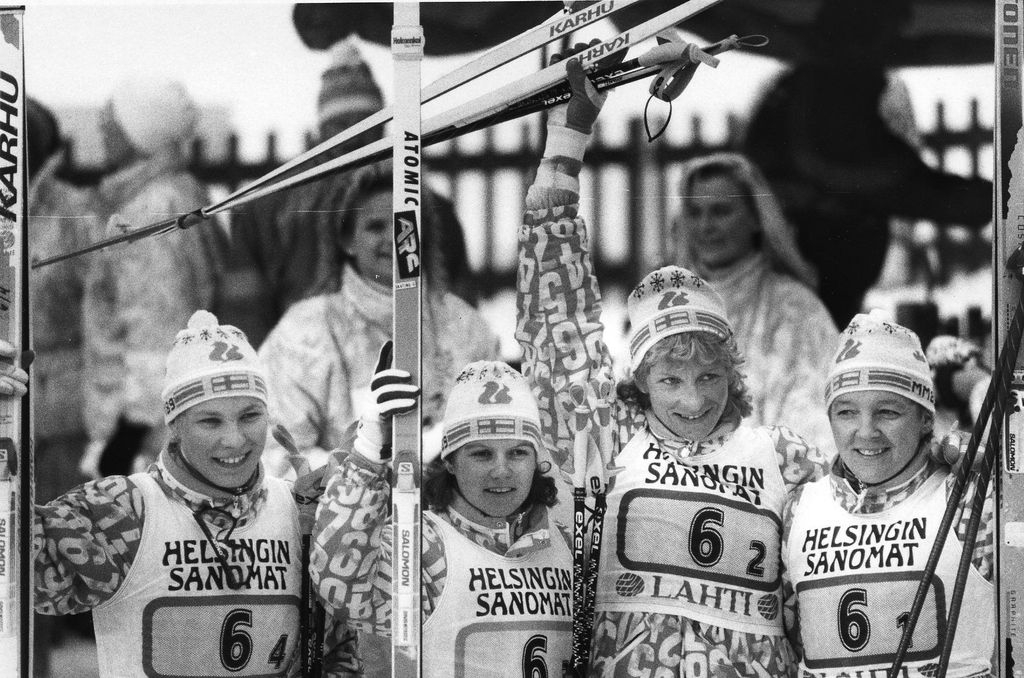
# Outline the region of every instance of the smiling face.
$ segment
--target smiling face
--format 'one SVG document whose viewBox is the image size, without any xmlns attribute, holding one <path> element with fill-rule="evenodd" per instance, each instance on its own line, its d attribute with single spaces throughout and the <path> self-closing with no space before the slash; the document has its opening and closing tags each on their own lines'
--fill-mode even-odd
<svg viewBox="0 0 1024 678">
<path fill-rule="evenodd" d="M 924 408 L 905 397 L 883 391 L 860 391 L 839 396 L 829 407 L 829 418 L 837 448 L 846 467 L 862 482 L 873 485 L 884 482 L 886 486 L 899 484 L 919 469 L 925 463 L 927 455 L 917 455 L 922 439 L 932 431 L 933 418 Z"/>
<path fill-rule="evenodd" d="M 461 497 L 457 495 L 453 503 L 456 509 L 475 521 L 489 523 L 485 518 L 508 518 L 520 508 L 529 494 L 537 465 L 536 452 L 531 444 L 521 440 L 509 439 L 496 439 L 470 442 L 450 455 L 446 461 L 449 471 L 455 476 Z"/>
<path fill-rule="evenodd" d="M 729 265 L 752 253 L 756 247 L 755 236 L 760 230 L 759 221 L 744 187 L 732 178 L 723 174 L 716 174 L 701 178 L 695 178 L 692 182 L 685 203 L 685 222 L 693 252 L 700 262 L 710 270 Z"/>
<path fill-rule="evenodd" d="M 210 481 L 224 487 L 240 487 L 251 478 L 259 463 L 266 443 L 268 424 L 266 405 L 257 398 L 246 396 L 235 396 L 204 401 L 186 410 L 169 424 L 172 439 L 177 441 L 186 460 Z M 200 487 L 200 491 L 209 491 L 204 487 Z"/>
<path fill-rule="evenodd" d="M 703 440 L 715 429 L 728 403 L 729 391 L 729 367 L 720 359 L 706 364 L 698 360 L 681 361 L 665 357 L 654 362 L 643 383 L 637 382 L 637 386 L 650 397 L 650 408 L 657 420 L 679 439 L 695 441 Z"/>
<path fill-rule="evenodd" d="M 351 242 L 347 248 L 354 261 L 356 269 L 362 277 L 386 285 L 392 285 L 392 262 L 391 227 L 393 216 L 391 192 L 378 191 L 359 201 L 354 219 Z"/>
</svg>

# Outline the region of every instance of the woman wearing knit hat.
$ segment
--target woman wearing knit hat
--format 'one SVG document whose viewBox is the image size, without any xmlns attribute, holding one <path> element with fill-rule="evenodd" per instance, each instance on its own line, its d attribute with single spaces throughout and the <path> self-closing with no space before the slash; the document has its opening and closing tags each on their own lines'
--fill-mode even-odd
<svg viewBox="0 0 1024 678">
<path fill-rule="evenodd" d="M 918 336 L 876 311 L 855 316 L 840 338 L 825 392 L 826 406 L 839 454 L 828 476 L 800 488 L 788 498 L 784 520 L 782 576 L 787 627 L 799 653 L 803 675 L 821 677 L 869 673 L 883 675 L 892 662 L 954 481 L 951 469 L 934 450 L 934 384 Z M 904 669 L 915 675 L 933 675 L 938 665 L 946 624 L 946 616 L 961 553 L 967 547 L 974 552 L 964 591 L 963 608 L 972 610 L 972 623 L 959 626 L 951 653 L 947 676 L 988 676 L 995 637 L 993 571 L 993 509 L 991 495 L 986 499 L 976 544 L 963 543 L 973 497 L 968 493 L 953 531 L 947 538 L 923 610 L 912 637 Z"/>
<path fill-rule="evenodd" d="M 549 522 L 548 508 L 556 502 L 554 480 L 543 473 L 551 465 L 537 460 L 545 451 L 536 404 L 524 377 L 503 362 L 477 361 L 463 368 L 449 394 L 444 415 L 441 457 L 430 463 L 425 472 L 421 575 L 423 623 L 423 675 L 490 677 L 556 675 L 570 655 L 571 623 L 571 557 L 566 533 Z M 362 414 L 352 453 L 334 453 L 338 465 L 318 508 L 310 573 L 328 607 L 363 631 L 391 635 L 390 591 L 379 584 L 391 578 L 391 541 L 386 434 L 392 414 L 409 409 L 419 395 L 406 372 L 389 368 L 386 345 L 373 381 L 374 411 Z"/>
<path fill-rule="evenodd" d="M 83 408 L 90 443 L 83 470 L 92 475 L 130 473 L 136 453 L 147 463 L 158 453 L 163 442 L 159 383 L 163 374 L 166 338 L 185 325 L 195 308 L 210 308 L 228 242 L 217 228 L 199 228 L 179 231 L 168 237 L 144 239 L 127 251 L 101 252 L 90 258 L 83 300 L 84 385 L 86 392 Z M 185 168 L 198 117 L 198 110 L 182 84 L 156 75 L 130 77 L 116 86 L 101 113 L 100 126 L 110 172 L 99 185 L 99 209 L 111 235 L 193 210 L 207 203 L 206 189 Z"/>
<path fill-rule="evenodd" d="M 170 431 L 169 442 L 157 461 L 145 472 L 90 481 L 35 510 L 35 607 L 39 613 L 58 615 L 93 611 L 101 676 L 176 675 L 180 676 L 291 675 L 297 665 L 301 571 L 298 513 L 288 484 L 265 476 L 260 463 L 268 428 L 265 378 L 252 347 L 236 327 L 220 325 L 211 313 L 198 310 L 176 337 L 167 359 L 162 392 L 164 419 Z M 5 368 L 0 394 L 24 395 L 25 371 Z M 3 342 L 0 354 L 10 356 L 14 352 Z"/>
<path fill-rule="evenodd" d="M 817 274 L 798 251 L 794 229 L 785 219 L 776 198 L 759 170 L 744 156 L 734 153 L 716 153 L 688 160 L 681 167 L 680 191 L 683 208 L 671 226 L 671 262 L 694 270 L 722 295 L 735 339 L 746 360 L 745 373 L 753 410 L 749 420 L 752 424 L 779 424 L 788 426 L 824 452 L 833 450 L 832 434 L 819 402 L 832 349 L 839 333 L 827 309 L 815 293 Z"/>
<path fill-rule="evenodd" d="M 593 676 L 688 675 L 782 676 L 791 673 L 796 663 L 782 626 L 779 557 L 783 501 L 786 491 L 825 472 L 821 455 L 785 427 L 750 427 L 743 420 L 751 411 L 738 352 L 722 299 L 705 280 L 686 268 L 667 266 L 647 274 L 628 297 L 631 380 L 619 384 L 607 424 L 595 416 L 594 428 L 612 429 L 595 439 L 609 441 L 600 453 L 616 470 L 608 485 L 591 654 Z M 587 141 L 603 101 L 574 58 L 566 65 L 573 94 L 566 107 L 550 113 L 545 154 L 526 199 L 525 224 L 520 231 L 517 338 L 524 348 L 524 374 L 530 379 L 542 414 L 543 434 L 564 459 L 573 448 L 573 413 L 570 388 L 590 388 L 593 381 L 610 380 L 613 366 L 602 336 L 601 297 L 590 257 L 586 224 L 578 213 L 579 174 Z"/>
</svg>

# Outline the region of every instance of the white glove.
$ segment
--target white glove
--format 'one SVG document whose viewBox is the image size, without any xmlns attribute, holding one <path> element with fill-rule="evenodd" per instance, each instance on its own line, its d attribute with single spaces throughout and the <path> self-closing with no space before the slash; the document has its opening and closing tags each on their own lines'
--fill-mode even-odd
<svg viewBox="0 0 1024 678">
<path fill-rule="evenodd" d="M 381 348 L 376 370 L 371 382 L 370 398 L 363 410 L 357 429 L 357 434 L 353 446 L 355 451 L 370 462 L 381 463 L 391 455 L 384 452 L 391 419 L 394 415 L 409 411 L 415 406 L 420 394 L 420 388 L 411 383 L 411 375 L 406 371 L 390 367 L 392 356 L 392 341 L 387 341 Z"/>
</svg>

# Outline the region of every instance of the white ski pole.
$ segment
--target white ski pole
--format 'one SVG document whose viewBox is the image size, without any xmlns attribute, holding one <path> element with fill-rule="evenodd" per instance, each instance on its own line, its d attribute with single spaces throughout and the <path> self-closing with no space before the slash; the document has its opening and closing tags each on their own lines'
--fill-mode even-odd
<svg viewBox="0 0 1024 678">
<path fill-rule="evenodd" d="M 420 65 L 423 53 L 424 35 L 419 24 L 419 2 L 395 2 L 391 42 L 394 68 L 393 191 L 394 225 L 393 281 L 393 316 L 394 366 L 410 372 L 414 384 L 421 385 L 422 270 L 421 207 L 421 172 Z M 393 522 L 392 593 L 392 675 L 401 678 L 420 678 L 422 664 L 420 580 L 421 539 L 421 514 L 420 487 L 422 460 L 421 407 L 418 400 L 414 409 L 393 418 L 392 518 Z"/>
<path fill-rule="evenodd" d="M 22 399 L 0 401 L 0 667 L 6 677 L 29 678 L 33 675 L 33 616 L 32 535 L 34 494 L 30 420 L 30 395 Z M 15 346 L 17 355 L 30 345 L 28 303 L 27 226 L 27 174 L 25 164 L 25 110 L 23 8 L 0 9 L 0 20 L 5 38 L 0 44 L 0 336 Z"/>
</svg>

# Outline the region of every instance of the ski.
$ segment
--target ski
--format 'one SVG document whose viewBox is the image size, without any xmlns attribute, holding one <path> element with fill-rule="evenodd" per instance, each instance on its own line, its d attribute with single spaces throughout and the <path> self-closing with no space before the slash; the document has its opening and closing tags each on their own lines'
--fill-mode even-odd
<svg viewBox="0 0 1024 678">
<path fill-rule="evenodd" d="M 516 91 L 527 91 L 527 95 L 512 96 L 509 89 L 489 93 L 456 108 L 436 115 L 423 123 L 422 146 L 426 147 L 467 133 L 556 105 L 568 97 L 563 66 L 556 64 L 516 82 Z M 315 180 L 327 174 L 364 166 L 389 157 L 392 141 L 386 137 L 354 151 L 231 200 L 217 203 L 96 242 L 77 250 L 52 256 L 32 263 L 33 268 L 42 267 L 90 252 L 156 235 L 194 226 L 219 213 L 235 208 L 276 192 Z M 657 34 L 663 30 L 723 0 L 688 0 L 690 1 L 593 47 L 585 53 L 584 65 L 592 70 L 599 61 Z M 626 63 L 636 66 L 635 70 L 624 72 L 623 66 L 613 67 L 594 79 L 598 90 L 610 89 L 663 71 L 672 61 L 640 65 L 644 55 Z M 745 42 L 746 38 L 722 41 L 727 49 L 738 46 L 759 46 L 764 40 L 759 35 L 757 41 Z M 664 57 L 663 45 L 649 51 Z"/>
<path fill-rule="evenodd" d="M 586 7 L 568 14 L 561 11 L 552 16 L 548 21 L 492 48 L 423 88 L 420 97 L 421 104 L 431 101 L 442 95 L 466 84 L 534 50 L 605 18 L 641 0 L 607 0 L 599 3 L 588 3 Z M 212 205 L 214 209 L 267 184 L 273 179 L 306 162 L 348 141 L 369 130 L 389 122 L 393 119 L 394 111 L 393 107 L 385 107 L 331 138 L 324 141 L 260 178 L 227 196 L 219 203 Z"/>
<path fill-rule="evenodd" d="M 514 103 L 526 100 L 559 84 L 565 79 L 565 66 L 557 63 L 506 85 L 500 90 L 491 92 L 452 110 L 434 116 L 423 123 L 423 137 L 429 137 L 441 133 L 444 139 L 480 121 L 504 112 Z M 722 1 L 718 0 L 688 0 L 688 1 L 617 35 L 601 42 L 576 55 L 585 69 L 599 68 L 599 62 L 636 45 Z M 308 182 L 325 174 L 368 164 L 386 156 L 393 142 L 386 137 L 320 165 L 251 192 L 233 201 L 225 201 L 201 210 L 203 216 L 208 216 L 287 188 Z M 663 45 L 653 49 L 661 53 Z"/>
<path fill-rule="evenodd" d="M 34 497 L 30 391 L 26 398 L 0 400 L 0 667 L 4 667 L 4 675 L 16 678 L 31 678 L 33 674 L 33 605 L 32 534 Z M 4 177 L 0 185 L 0 336 L 15 346 L 17 355 L 30 346 L 30 329 L 28 305 L 27 226 L 27 173 L 25 163 L 25 115 L 24 51 L 24 8 L 0 8 L 0 29 L 4 38 L 0 46 L 0 154 L 4 167 Z"/>
<path fill-rule="evenodd" d="M 394 366 L 410 372 L 414 384 L 421 384 L 422 314 L 423 279 L 422 274 L 421 192 L 422 188 L 420 74 L 424 43 L 418 2 L 395 2 L 391 44 L 394 74 L 395 109 L 392 154 L 394 227 L 393 276 L 393 316 Z M 397 678 L 420 678 L 422 664 L 421 586 L 422 519 L 420 495 L 422 460 L 422 407 L 418 400 L 414 409 L 393 418 L 392 531 L 392 675 Z"/>
<path fill-rule="evenodd" d="M 1011 329 L 1009 325 L 1020 295 L 1020 283 L 1005 262 L 1024 240 L 1024 109 L 1021 86 L 1022 12 L 1019 2 L 1002 2 L 996 4 L 995 21 L 996 102 L 994 147 L 996 164 L 994 178 L 995 195 L 993 241 L 994 250 L 993 269 L 994 284 L 993 343 L 998 347 Z M 1005 424 L 1004 444 L 995 471 L 996 542 L 995 575 L 997 601 L 997 644 L 998 666 L 995 675 L 1018 678 L 1024 675 L 1024 458 L 1020 448 L 1024 437 L 1024 362 L 1019 359 L 1013 363 L 1009 412 Z"/>
</svg>

